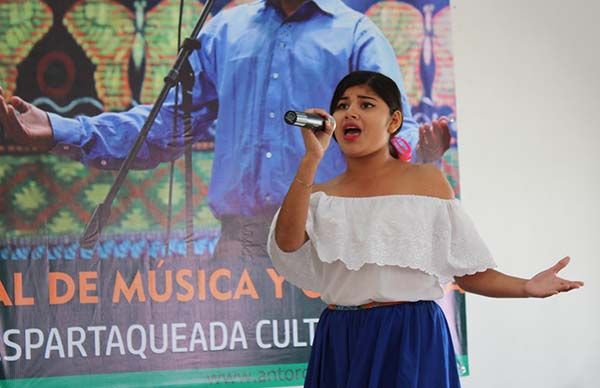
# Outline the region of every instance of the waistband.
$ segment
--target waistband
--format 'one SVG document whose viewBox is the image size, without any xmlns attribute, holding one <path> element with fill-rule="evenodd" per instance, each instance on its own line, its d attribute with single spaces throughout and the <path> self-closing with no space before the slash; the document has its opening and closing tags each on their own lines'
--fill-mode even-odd
<svg viewBox="0 0 600 388">
<path fill-rule="evenodd" d="M 410 303 L 406 301 L 395 301 L 391 302 L 372 302 L 356 306 L 349 306 L 335 305 L 331 304 L 327 306 L 328 309 L 333 310 L 361 310 L 374 308 L 401 304 Z"/>
</svg>

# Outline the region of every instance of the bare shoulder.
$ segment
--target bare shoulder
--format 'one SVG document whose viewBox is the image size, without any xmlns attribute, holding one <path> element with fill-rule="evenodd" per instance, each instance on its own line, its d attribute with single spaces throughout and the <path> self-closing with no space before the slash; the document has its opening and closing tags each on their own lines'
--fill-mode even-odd
<svg viewBox="0 0 600 388">
<path fill-rule="evenodd" d="M 312 188 L 311 189 L 311 193 L 322 192 L 326 192 L 326 184 L 313 184 Z"/>
<path fill-rule="evenodd" d="M 323 193 L 329 194 L 333 188 L 338 182 L 339 178 L 339 176 L 337 177 L 332 179 L 332 180 L 318 184 L 314 184 L 312 187 L 312 193 L 321 192 L 325 192 Z"/>
<path fill-rule="evenodd" d="M 453 199 L 455 196 L 453 189 L 442 171 L 436 166 L 432 164 L 414 164 L 411 169 L 411 173 L 416 179 L 418 190 L 423 195 L 445 199 Z"/>
</svg>

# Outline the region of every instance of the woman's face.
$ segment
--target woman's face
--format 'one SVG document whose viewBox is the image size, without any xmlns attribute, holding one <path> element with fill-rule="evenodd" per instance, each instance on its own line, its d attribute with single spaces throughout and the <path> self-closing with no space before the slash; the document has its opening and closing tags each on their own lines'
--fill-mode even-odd
<svg viewBox="0 0 600 388">
<path fill-rule="evenodd" d="M 358 85 L 346 89 L 336 106 L 333 115 L 336 121 L 335 136 L 344 154 L 351 157 L 361 157 L 385 149 L 387 153 L 389 137 L 400 125 L 402 116 L 399 111 L 390 116 L 389 107 L 368 85 Z"/>
</svg>

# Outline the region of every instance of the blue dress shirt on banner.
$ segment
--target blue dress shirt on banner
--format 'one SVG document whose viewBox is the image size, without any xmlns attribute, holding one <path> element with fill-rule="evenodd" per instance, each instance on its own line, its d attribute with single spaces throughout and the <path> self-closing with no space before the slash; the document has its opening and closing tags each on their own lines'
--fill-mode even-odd
<svg viewBox="0 0 600 388">
<path fill-rule="evenodd" d="M 369 70 L 381 72 L 395 80 L 404 94 L 401 75 L 392 47 L 378 28 L 364 15 L 351 9 L 338 0 L 313 0 L 303 4 L 289 19 L 271 2 L 259 1 L 220 12 L 206 25 L 199 37 L 202 47 L 189 57 L 196 76 L 193 94 L 192 133 L 184 136 L 181 124 L 175 138 L 173 134 L 174 114 L 180 121 L 181 111 L 175 112 L 173 89 L 170 94 L 134 163 L 135 168 L 152 168 L 162 162 L 175 159 L 182 154 L 184 138 L 194 141 L 211 137 L 209 130 L 216 119 L 214 162 L 207 201 L 217 219 L 227 215 L 253 216 L 281 204 L 304 153 L 303 139 L 299 130 L 284 123 L 283 116 L 287 110 L 304 110 L 311 107 L 328 107 L 335 85 L 351 70 Z M 49 115 L 56 143 L 53 151 L 102 169 L 117 169 L 128 153 L 151 108 L 142 104 L 122 113 L 104 113 L 94 117 L 63 118 L 54 114 Z M 333 141 L 317 172 L 316 182 L 328 181 L 345 170 L 345 162 L 337 145 Z M 403 94 L 404 124 L 400 134 L 415 150 L 418 140 L 418 127 L 412 117 L 408 101 Z"/>
</svg>

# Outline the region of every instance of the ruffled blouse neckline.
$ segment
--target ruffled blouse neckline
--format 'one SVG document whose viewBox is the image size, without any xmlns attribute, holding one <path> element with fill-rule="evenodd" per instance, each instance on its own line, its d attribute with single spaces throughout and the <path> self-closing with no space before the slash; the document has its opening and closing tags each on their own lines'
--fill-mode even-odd
<svg viewBox="0 0 600 388">
<path fill-rule="evenodd" d="M 334 195 L 328 194 L 323 191 L 312 192 L 311 197 L 318 197 L 320 196 L 333 199 L 348 200 L 365 200 L 388 199 L 411 199 L 427 201 L 432 201 L 451 202 L 458 201 L 458 198 L 448 199 L 424 195 L 418 194 L 385 194 L 372 196 L 356 197 L 350 197 Z"/>
</svg>

